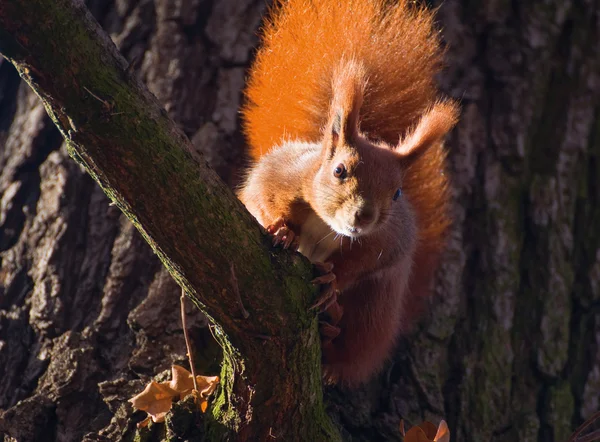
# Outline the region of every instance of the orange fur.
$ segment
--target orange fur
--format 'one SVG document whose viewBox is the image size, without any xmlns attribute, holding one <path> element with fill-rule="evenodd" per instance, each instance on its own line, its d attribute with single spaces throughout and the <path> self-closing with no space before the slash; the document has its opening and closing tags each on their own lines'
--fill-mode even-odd
<svg viewBox="0 0 600 442">
<path fill-rule="evenodd" d="M 253 159 L 257 158 L 285 139 L 299 138 L 308 141 L 317 141 L 327 120 L 332 91 L 331 81 L 334 71 L 343 57 L 358 60 L 364 65 L 369 82 L 361 112 L 361 130 L 394 145 L 400 137 L 434 101 L 436 92 L 433 76 L 439 69 L 441 61 L 438 38 L 433 28 L 433 16 L 428 10 L 416 7 L 408 0 L 392 2 L 381 0 L 328 0 L 324 1 L 294 0 L 283 1 L 278 0 L 263 30 L 263 44 L 252 68 L 246 93 L 248 101 L 243 113 Z"/>
<path fill-rule="evenodd" d="M 444 174 L 445 154 L 441 140 L 456 122 L 458 109 L 452 101 L 439 101 L 433 76 L 440 70 L 442 52 L 433 24 L 433 13 L 406 0 L 278 0 L 263 30 L 263 45 L 250 72 L 243 115 L 252 159 L 256 162 L 240 192 L 240 198 L 264 227 L 271 225 L 287 245 L 294 236 L 301 238 L 357 225 L 359 217 L 372 229 L 358 244 L 346 235 L 334 244 L 327 236 L 301 251 L 314 261 L 326 260 L 334 264 L 334 288 L 341 291 L 338 302 L 328 311 L 341 331 L 339 336 L 323 340 L 324 372 L 328 380 L 354 384 L 364 381 L 379 369 L 391 351 L 399 330 L 406 331 L 431 283 L 449 223 L 447 179 Z M 340 187 L 331 172 L 339 162 L 348 168 L 348 177 Z M 404 197 L 392 206 L 394 187 L 401 184 Z M 375 213 L 376 222 L 371 227 L 367 219 Z"/>
<path fill-rule="evenodd" d="M 387 1 L 343 0 L 312 1 L 308 0 L 276 0 L 271 13 L 263 28 L 263 43 L 251 70 L 246 91 L 247 103 L 243 111 L 245 130 L 249 141 L 251 157 L 256 160 L 287 138 L 313 142 L 321 139 L 321 131 L 327 120 L 332 94 L 331 78 L 342 57 L 351 57 L 364 63 L 369 82 L 361 112 L 361 130 L 373 137 L 394 144 L 432 103 L 437 94 L 433 76 L 441 69 L 442 55 L 432 13 L 425 9 L 416 7 L 410 0 Z M 431 149 L 408 171 L 403 184 L 403 190 L 415 208 L 418 219 L 420 244 L 431 253 L 439 253 L 444 243 L 444 234 L 449 224 L 448 214 L 447 178 L 443 175 L 446 153 L 441 145 L 435 149 Z"/>
</svg>

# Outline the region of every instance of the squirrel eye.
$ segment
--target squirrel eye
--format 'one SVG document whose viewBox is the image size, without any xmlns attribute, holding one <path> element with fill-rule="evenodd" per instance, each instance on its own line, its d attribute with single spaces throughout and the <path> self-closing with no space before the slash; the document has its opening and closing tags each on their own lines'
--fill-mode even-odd
<svg viewBox="0 0 600 442">
<path fill-rule="evenodd" d="M 393 200 L 396 201 L 402 194 L 402 189 L 400 188 L 398 188 L 395 193 L 393 197 Z"/>
<path fill-rule="evenodd" d="M 345 164 L 339 163 L 334 170 L 334 176 L 338 178 L 345 178 L 346 174 L 346 169 L 344 165 Z"/>
</svg>

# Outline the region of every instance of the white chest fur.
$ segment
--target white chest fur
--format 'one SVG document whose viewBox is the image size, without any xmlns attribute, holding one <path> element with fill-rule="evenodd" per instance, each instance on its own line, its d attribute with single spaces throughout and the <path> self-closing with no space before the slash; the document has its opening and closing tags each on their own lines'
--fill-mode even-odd
<svg viewBox="0 0 600 442">
<path fill-rule="evenodd" d="M 303 225 L 299 240 L 300 245 L 298 250 L 312 262 L 325 262 L 334 251 L 340 247 L 340 239 L 332 229 L 317 215 L 312 213 Z"/>
</svg>

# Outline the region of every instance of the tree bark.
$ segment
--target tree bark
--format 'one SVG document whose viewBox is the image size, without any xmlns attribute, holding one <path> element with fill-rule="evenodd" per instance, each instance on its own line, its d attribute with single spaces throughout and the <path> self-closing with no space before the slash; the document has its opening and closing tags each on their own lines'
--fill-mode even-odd
<svg viewBox="0 0 600 442">
<path fill-rule="evenodd" d="M 266 440 L 270 435 L 280 433 L 294 440 L 330 440 L 336 436 L 322 405 L 318 327 L 315 313 L 309 309 L 314 289 L 310 284 L 310 266 L 298 255 L 272 254 L 269 238 L 262 234 L 256 222 L 210 168 L 192 154 L 190 143 L 163 112 L 155 99 L 127 69 L 128 65 L 82 3 L 70 0 L 11 0 L 0 5 L 0 51 L 41 98 L 48 113 L 65 139 L 70 154 L 93 178 L 142 234 L 170 273 L 196 304 L 211 318 L 215 337 L 224 351 L 220 393 L 215 399 L 207 431 L 211 441 L 234 435 L 241 440 Z"/>
<path fill-rule="evenodd" d="M 456 217 L 446 256 L 436 279 L 436 296 L 418 331 L 403 339 L 384 373 L 358 391 L 327 390 L 328 411 L 340 425 L 345 440 L 401 440 L 397 426 L 402 417 L 408 425 L 447 418 L 454 441 L 564 441 L 578 424 L 600 407 L 600 312 L 600 208 L 600 56 L 598 44 L 600 5 L 596 2 L 472 2 L 444 1 L 437 15 L 449 46 L 446 72 L 439 80 L 448 93 L 462 100 L 463 116 L 449 143 Z M 149 378 L 186 358 L 177 312 L 178 289 L 139 235 L 80 168 L 66 157 L 66 149 L 39 101 L 5 61 L 0 66 L 0 201 L 0 396 L 0 431 L 18 440 L 112 440 L 133 435 L 136 418 L 126 402 Z M 163 0 L 89 2 L 89 7 L 129 61 L 137 58 L 138 74 L 220 175 L 232 186 L 243 161 L 243 141 L 236 112 L 264 1 L 185 0 L 176 4 Z M 219 358 L 201 318 L 191 327 L 204 371 L 215 373 Z M 184 431 L 171 424 L 153 429 L 154 441 L 176 433 L 193 439 L 193 425 Z"/>
</svg>

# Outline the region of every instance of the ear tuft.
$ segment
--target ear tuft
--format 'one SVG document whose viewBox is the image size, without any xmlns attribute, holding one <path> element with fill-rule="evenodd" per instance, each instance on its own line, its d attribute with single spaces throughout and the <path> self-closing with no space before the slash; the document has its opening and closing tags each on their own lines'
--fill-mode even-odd
<svg viewBox="0 0 600 442">
<path fill-rule="evenodd" d="M 332 134 L 338 136 L 341 134 L 342 128 L 342 112 L 343 111 L 339 110 L 335 113 L 331 126 L 331 130 Z"/>
<path fill-rule="evenodd" d="M 452 129 L 458 121 L 459 109 L 457 105 L 454 101 L 438 101 L 426 112 L 416 126 L 399 144 L 394 150 L 401 156 L 404 161 L 411 162 L 415 160 L 431 146 L 443 139 Z"/>
<path fill-rule="evenodd" d="M 343 60 L 333 74 L 332 89 L 332 99 L 328 124 L 327 129 L 334 137 L 336 136 L 344 143 L 350 143 L 358 136 L 359 115 L 363 100 L 363 97 L 366 85 L 366 71 L 363 64 L 351 59 L 349 60 Z"/>
</svg>

